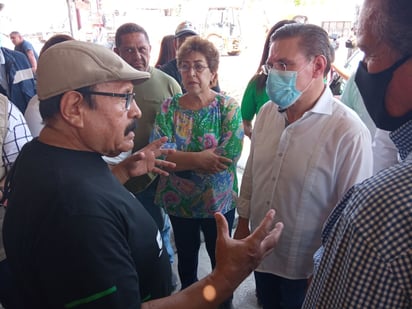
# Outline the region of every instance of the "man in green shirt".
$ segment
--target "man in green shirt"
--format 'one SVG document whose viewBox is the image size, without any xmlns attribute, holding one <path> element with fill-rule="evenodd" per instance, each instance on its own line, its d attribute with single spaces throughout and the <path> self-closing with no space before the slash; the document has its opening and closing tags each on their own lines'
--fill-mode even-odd
<svg viewBox="0 0 412 309">
<path fill-rule="evenodd" d="M 114 51 L 130 65 L 140 71 L 145 71 L 151 73 L 151 78 L 141 84 L 133 86 L 136 94 L 135 101 L 142 112 L 142 116 L 138 121 L 138 127 L 135 131 L 134 144 L 133 152 L 143 148 L 148 144 L 155 120 L 156 115 L 160 109 L 160 107 L 164 100 L 178 93 L 182 93 L 180 86 L 174 79 L 165 73 L 149 65 L 150 59 L 151 46 L 147 32 L 144 28 L 134 23 L 127 23 L 120 26 L 116 31 Z M 132 178 L 125 185 L 127 189 L 133 193 L 137 197 L 154 219 L 162 233 L 162 237 L 169 254 L 170 262 L 173 264 L 174 252 L 171 246 L 169 234 L 170 228 L 169 218 L 160 207 L 154 204 L 154 197 L 157 185 L 157 180 L 156 175 L 152 173 Z"/>
</svg>

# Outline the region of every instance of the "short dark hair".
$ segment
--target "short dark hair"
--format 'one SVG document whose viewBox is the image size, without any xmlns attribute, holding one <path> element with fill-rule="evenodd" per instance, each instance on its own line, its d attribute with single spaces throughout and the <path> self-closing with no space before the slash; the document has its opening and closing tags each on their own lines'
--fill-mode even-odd
<svg viewBox="0 0 412 309">
<path fill-rule="evenodd" d="M 39 55 L 40 55 L 46 51 L 47 49 L 56 44 L 67 41 L 72 40 L 74 40 L 74 38 L 69 35 L 65 34 L 56 34 L 48 39 L 44 44 L 40 51 Z"/>
<path fill-rule="evenodd" d="M 61 94 L 60 94 L 44 100 L 40 100 L 39 108 L 40 114 L 43 120 L 45 121 L 52 118 L 59 113 L 60 113 L 60 103 L 64 93 L 63 93 Z M 82 94 L 85 100 L 90 108 L 93 109 L 96 107 L 95 103 L 91 98 L 90 94 L 87 94 L 88 91 L 91 91 L 94 86 L 86 86 L 88 87 L 83 87 L 75 90 L 73 91 L 77 91 Z"/>
<path fill-rule="evenodd" d="M 306 24 L 297 23 L 293 24 L 289 24 L 285 25 L 277 30 L 271 37 L 271 43 L 277 40 L 289 38 L 299 38 L 298 44 L 300 48 L 305 55 L 308 60 L 313 57 L 320 55 L 322 55 L 326 58 L 327 64 L 324 72 L 324 76 L 326 76 L 331 68 L 331 64 L 334 58 L 334 50 L 331 46 L 329 39 L 328 34 L 324 29 L 316 25 L 310 24 Z"/>
<path fill-rule="evenodd" d="M 145 29 L 139 25 L 134 23 L 126 23 L 122 25 L 116 30 L 115 39 L 115 44 L 118 49 L 121 45 L 121 36 L 131 33 L 143 33 L 148 43 L 150 44 L 149 38 L 147 33 Z"/>
</svg>

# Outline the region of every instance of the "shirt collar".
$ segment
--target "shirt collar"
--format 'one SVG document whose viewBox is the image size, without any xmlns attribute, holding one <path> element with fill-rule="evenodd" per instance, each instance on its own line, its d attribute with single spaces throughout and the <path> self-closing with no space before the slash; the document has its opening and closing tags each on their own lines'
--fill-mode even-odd
<svg viewBox="0 0 412 309">
<path fill-rule="evenodd" d="M 322 114 L 331 115 L 333 112 L 333 107 L 331 103 L 332 102 L 334 98 L 332 93 L 329 87 L 325 87 L 325 89 L 320 97 L 314 106 L 313 106 L 311 110 L 307 111 L 308 112 L 318 114 Z"/>
<path fill-rule="evenodd" d="M 398 149 L 401 159 L 404 160 L 408 155 L 408 154 L 412 152 L 412 120 L 410 120 L 404 124 L 400 127 L 394 131 L 390 133 L 390 137 Z"/>
<path fill-rule="evenodd" d="M 1 48 L 0 49 L 0 64 L 5 64 L 5 60 L 3 52 Z"/>
</svg>

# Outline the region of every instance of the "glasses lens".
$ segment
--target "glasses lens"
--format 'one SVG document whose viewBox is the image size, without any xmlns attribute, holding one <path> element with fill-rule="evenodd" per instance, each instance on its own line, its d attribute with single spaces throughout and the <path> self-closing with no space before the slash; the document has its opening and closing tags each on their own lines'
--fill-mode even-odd
<svg viewBox="0 0 412 309">
<path fill-rule="evenodd" d="M 125 106 L 126 110 L 129 110 L 130 108 L 130 106 L 135 96 L 135 94 L 133 93 L 127 93 L 126 96 L 126 102 Z"/>
<path fill-rule="evenodd" d="M 262 64 L 262 70 L 263 74 L 268 75 L 270 71 L 271 68 L 270 67 L 268 64 L 264 64 L 263 66 Z"/>
<path fill-rule="evenodd" d="M 274 64 L 274 68 L 279 71 L 286 71 L 287 67 L 287 65 L 285 63 L 281 62 L 277 62 Z"/>
<path fill-rule="evenodd" d="M 185 72 L 189 71 L 190 67 L 186 64 L 182 64 L 181 66 L 180 64 L 179 70 L 183 72 Z"/>
<path fill-rule="evenodd" d="M 199 73 L 201 73 L 204 69 L 206 67 L 204 67 L 200 64 L 195 64 L 194 67 L 195 71 Z"/>
</svg>

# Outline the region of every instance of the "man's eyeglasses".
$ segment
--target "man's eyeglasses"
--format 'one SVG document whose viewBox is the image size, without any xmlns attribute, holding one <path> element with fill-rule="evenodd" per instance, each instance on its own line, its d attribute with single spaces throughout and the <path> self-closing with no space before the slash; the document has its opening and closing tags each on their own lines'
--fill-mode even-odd
<svg viewBox="0 0 412 309">
<path fill-rule="evenodd" d="M 125 101 L 125 109 L 128 110 L 130 109 L 130 106 L 135 97 L 135 93 L 114 93 L 106 92 L 88 91 L 82 91 L 81 93 L 83 94 L 96 95 L 112 97 L 116 97 L 123 98 Z"/>
<path fill-rule="evenodd" d="M 205 66 L 201 65 L 203 64 L 197 63 L 196 63 L 192 66 L 191 66 L 188 64 L 184 63 L 179 66 L 179 71 L 182 72 L 188 72 L 193 68 L 195 72 L 200 73 L 202 72 L 207 68 L 209 67 Z"/>
<path fill-rule="evenodd" d="M 287 64 L 283 62 L 276 62 L 273 64 L 265 64 L 261 66 L 263 74 L 268 75 L 270 71 L 270 70 L 274 69 L 280 71 L 286 71 L 287 69 Z"/>
</svg>

